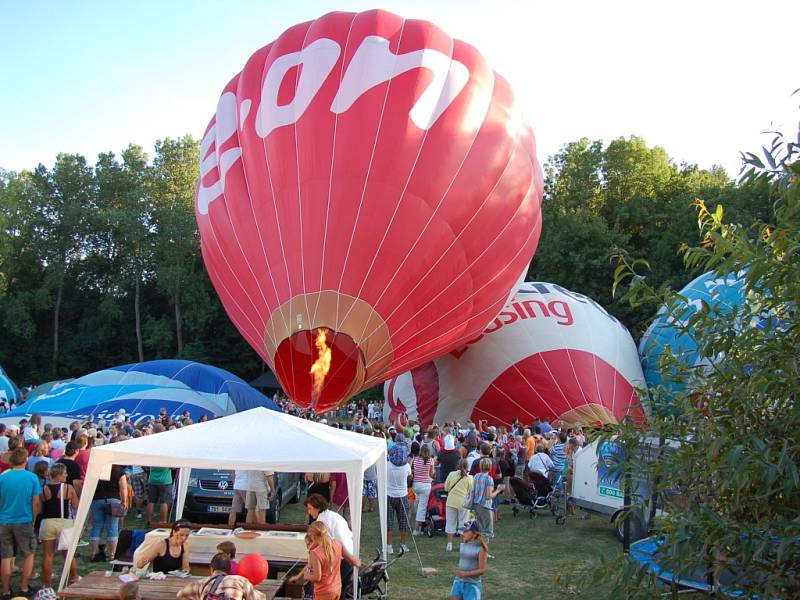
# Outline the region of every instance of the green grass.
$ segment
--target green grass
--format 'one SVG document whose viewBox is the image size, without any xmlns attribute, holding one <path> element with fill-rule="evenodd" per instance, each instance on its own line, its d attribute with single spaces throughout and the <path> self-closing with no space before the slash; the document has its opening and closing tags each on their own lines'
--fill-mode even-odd
<svg viewBox="0 0 800 600">
<path fill-rule="evenodd" d="M 531 520 L 525 512 L 514 518 L 508 505 L 500 507 L 500 519 L 495 528 L 496 537 L 489 547 L 494 558 L 489 561 L 488 570 L 483 579 L 485 598 L 521 599 L 540 598 L 555 594 L 563 595 L 564 590 L 558 582 L 568 572 L 573 573 L 588 569 L 602 556 L 610 557 L 620 554 L 622 550 L 607 519 L 594 516 L 588 520 L 568 519 L 565 525 L 557 526 L 549 513 L 541 512 L 537 519 Z M 445 552 L 446 535 L 438 534 L 431 538 L 420 536 L 409 539 L 410 551 L 390 567 L 389 597 L 393 600 L 418 600 L 432 598 L 448 598 L 458 560 L 457 540 L 453 552 Z M 366 562 L 373 559 L 380 542 L 377 512 L 363 514 L 362 529 L 361 559 Z M 426 578 L 420 575 L 420 563 L 415 552 L 414 541 L 419 552 L 422 566 L 437 568 L 437 573 Z M 599 589 L 590 593 L 570 595 L 571 598 L 600 598 Z M 283 521 L 297 520 L 294 506 L 282 515 Z M 394 550 L 399 550 L 399 540 L 395 533 Z"/>
<path fill-rule="evenodd" d="M 492 555 L 484 581 L 485 598 L 526 599 L 565 594 L 562 581 L 589 570 L 602 556 L 608 558 L 618 556 L 623 549 L 607 519 L 597 516 L 584 520 L 569 518 L 565 525 L 556 525 L 550 513 L 541 512 L 537 519 L 531 520 L 525 512 L 514 518 L 509 505 L 502 505 L 500 511 L 501 517 L 496 526 L 496 536 L 490 547 Z M 449 598 L 453 570 L 458 562 L 457 542 L 453 552 L 445 552 L 446 535 L 438 534 L 431 538 L 421 536 L 409 539 L 411 551 L 395 562 L 390 571 L 389 597 L 393 600 L 419 600 L 431 598 Z M 377 512 L 363 514 L 361 557 L 366 564 L 373 559 L 380 542 Z M 79 574 L 110 568 L 107 563 L 90 563 L 89 546 L 79 548 Z M 302 504 L 289 504 L 282 512 L 281 521 L 285 523 L 301 523 L 304 515 Z M 593 589 L 566 595 L 575 599 L 606 598 L 604 590 Z M 420 575 L 420 563 L 414 550 L 415 541 L 423 567 L 434 567 L 438 572 L 426 578 Z M 126 518 L 127 527 L 144 528 L 143 521 Z M 57 557 L 54 578 L 56 584 L 61 572 L 62 560 Z M 18 590 L 18 575 L 12 578 L 12 587 Z M 40 549 L 37 553 L 36 571 L 40 571 Z M 394 544 L 396 552 L 400 542 L 396 539 Z M 37 579 L 32 584 L 39 586 L 42 582 Z"/>
</svg>

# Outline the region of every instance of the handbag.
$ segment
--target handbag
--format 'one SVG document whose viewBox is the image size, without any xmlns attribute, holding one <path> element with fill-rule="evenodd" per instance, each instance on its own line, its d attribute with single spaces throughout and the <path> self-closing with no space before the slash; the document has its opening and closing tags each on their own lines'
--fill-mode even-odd
<svg viewBox="0 0 800 600">
<path fill-rule="evenodd" d="M 57 551 L 64 551 L 68 549 L 72 534 L 73 527 L 64 527 L 59 533 L 57 544 Z M 65 518 L 64 513 L 64 502 L 63 493 L 64 485 L 62 482 L 59 489 L 59 497 L 60 515 L 63 524 Z"/>
</svg>

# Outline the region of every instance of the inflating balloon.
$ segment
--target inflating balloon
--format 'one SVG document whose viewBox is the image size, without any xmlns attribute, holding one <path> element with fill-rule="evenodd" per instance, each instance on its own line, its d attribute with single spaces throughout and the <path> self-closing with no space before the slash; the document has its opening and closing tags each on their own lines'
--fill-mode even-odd
<svg viewBox="0 0 800 600">
<path fill-rule="evenodd" d="M 158 417 L 162 409 L 176 419 L 187 411 L 194 422 L 202 417 L 211 418 L 220 417 L 261 406 L 274 410 L 281 410 L 273 401 L 230 372 L 216 367 L 186 360 L 157 360 L 118 366 L 91 373 L 71 381 L 59 383 L 47 392 L 30 399 L 15 409 L 0 416 L 0 422 L 15 424 L 34 413 L 40 414 L 55 426 L 67 426 L 75 420 L 85 419 L 88 414 L 110 423 L 121 410 L 134 424 Z"/>
<path fill-rule="evenodd" d="M 524 122 L 508 82 L 492 71 L 474 47 L 450 37 L 433 24 L 377 10 L 357 14 L 338 12 L 292 27 L 271 44 L 256 52 L 224 89 L 201 145 L 201 174 L 196 193 L 196 213 L 206 268 L 232 322 L 274 371 L 288 395 L 299 404 L 323 412 L 363 389 L 433 358 L 476 336 L 502 307 L 532 258 L 541 230 L 542 177 L 531 128 Z"/>
<path fill-rule="evenodd" d="M 238 562 L 237 575 L 244 577 L 250 581 L 254 585 L 258 585 L 267 577 L 269 569 L 268 561 L 258 554 L 253 553 L 245 556 Z"/>
<path fill-rule="evenodd" d="M 12 402 L 17 402 L 19 399 L 19 391 L 17 387 L 0 366 L 0 400 L 6 400 L 9 404 Z"/>
<path fill-rule="evenodd" d="M 630 411 L 639 412 L 637 389 L 645 386 L 635 344 L 626 328 L 591 299 L 549 283 L 523 283 L 511 300 L 480 336 L 441 357 L 386 382 L 384 414 L 391 421 L 404 413 L 424 426 L 437 422 L 486 419 L 490 423 L 510 424 L 515 417 L 529 424 L 535 418 L 559 419 L 568 424 L 614 423 Z"/>
<path fill-rule="evenodd" d="M 686 381 L 681 380 L 679 372 L 688 368 L 699 367 L 710 362 L 701 355 L 696 338 L 685 327 L 691 317 L 705 305 L 723 313 L 729 313 L 745 302 L 747 293 L 744 274 L 720 276 L 711 271 L 700 275 L 680 290 L 678 304 L 670 311 L 667 306 L 662 307 L 640 340 L 639 349 L 644 375 L 649 388 L 654 389 L 662 385 L 667 394 L 685 388 Z M 677 365 L 662 365 L 662 358 L 666 352 L 677 358 L 683 368 L 677 370 Z"/>
</svg>

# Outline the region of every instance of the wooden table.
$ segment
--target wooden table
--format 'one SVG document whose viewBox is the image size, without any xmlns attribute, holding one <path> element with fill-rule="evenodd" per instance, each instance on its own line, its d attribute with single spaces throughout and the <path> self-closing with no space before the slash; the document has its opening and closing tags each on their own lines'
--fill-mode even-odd
<svg viewBox="0 0 800 600">
<path fill-rule="evenodd" d="M 58 596 L 84 598 L 98 600 L 117 600 L 119 596 L 118 592 L 121 584 L 116 573 L 107 577 L 103 571 L 96 571 L 90 573 L 77 582 L 65 588 Z M 141 600 L 175 600 L 178 592 L 184 588 L 187 584 L 206 579 L 206 577 L 198 577 L 192 576 L 183 578 L 168 575 L 165 580 L 151 580 L 144 578 L 138 581 Z M 255 588 L 265 595 L 266 600 L 273 600 L 284 583 L 282 580 L 274 580 L 266 579 Z"/>
</svg>

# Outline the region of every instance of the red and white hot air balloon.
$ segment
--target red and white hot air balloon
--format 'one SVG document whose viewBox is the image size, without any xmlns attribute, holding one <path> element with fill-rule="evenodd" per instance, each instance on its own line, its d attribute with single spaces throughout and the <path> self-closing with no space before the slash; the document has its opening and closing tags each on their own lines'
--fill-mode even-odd
<svg viewBox="0 0 800 600">
<path fill-rule="evenodd" d="M 524 122 L 508 82 L 491 70 L 476 49 L 449 36 L 433 24 L 377 10 L 360 13 L 336 12 L 290 28 L 272 43 L 256 52 L 224 89 L 201 145 L 201 174 L 196 193 L 196 213 L 206 268 L 233 323 L 275 372 L 286 392 L 299 404 L 323 412 L 361 390 L 446 352 L 477 335 L 502 307 L 533 256 L 541 229 L 542 178 L 531 128 Z"/>
<path fill-rule="evenodd" d="M 640 413 L 637 390 L 646 387 L 636 346 L 626 328 L 593 300 L 550 283 L 523 283 L 511 300 L 480 336 L 435 360 L 389 380 L 384 385 L 384 416 L 393 421 L 402 413 L 426 426 L 433 422 L 460 421 L 485 419 L 490 423 L 509 424 L 516 418 L 529 423 L 536 417 L 560 420 L 569 424 L 614 423 L 629 412 Z"/>
</svg>

